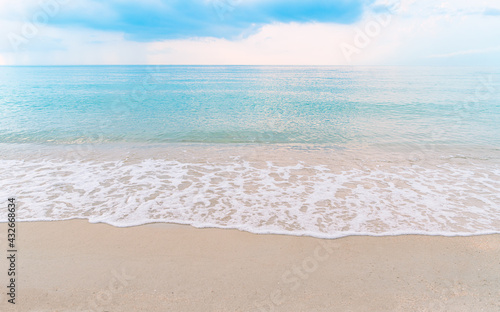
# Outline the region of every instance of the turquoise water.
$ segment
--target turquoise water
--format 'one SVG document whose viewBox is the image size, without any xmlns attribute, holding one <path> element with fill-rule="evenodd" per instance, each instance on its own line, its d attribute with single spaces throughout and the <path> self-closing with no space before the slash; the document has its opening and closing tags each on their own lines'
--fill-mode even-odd
<svg viewBox="0 0 500 312">
<path fill-rule="evenodd" d="M 183 142 L 230 143 L 310 143 L 355 146 L 394 144 L 468 144 L 500 147 L 500 69 L 470 68 L 316 67 L 163 66 L 98 66 L 90 67 L 0 67 L 0 117 L 4 121 L 0 125 L 0 143 Z"/>
<path fill-rule="evenodd" d="M 348 235 L 393 235 L 397 234 L 470 235 L 500 232 L 500 69 L 474 68 L 331 67 L 146 66 L 98 66 L 94 67 L 0 67 L 0 197 L 17 196 L 19 221 L 61 220 L 79 218 L 121 226 L 131 226 L 154 222 L 172 222 L 204 227 L 236 228 L 256 233 L 275 233 L 333 238 Z M 6 222 L 6 215 L 0 215 L 0 222 Z"/>
</svg>

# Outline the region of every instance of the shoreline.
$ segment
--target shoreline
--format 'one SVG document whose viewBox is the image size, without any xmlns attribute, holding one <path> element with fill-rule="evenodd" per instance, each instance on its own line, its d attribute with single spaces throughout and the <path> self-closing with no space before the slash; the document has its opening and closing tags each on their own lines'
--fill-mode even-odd
<svg viewBox="0 0 500 312">
<path fill-rule="evenodd" d="M 199 229 L 187 225 L 153 224 L 123 228 L 102 224 L 91 224 L 84 220 L 52 222 L 17 222 L 19 266 L 18 302 L 15 308 L 6 304 L 6 294 L 0 295 L 0 310 L 5 311 L 256 311 L 475 311 L 498 311 L 500 304 L 500 234 L 459 237 L 412 235 L 375 237 L 371 236 L 352 236 L 328 240 L 309 237 L 270 234 L 261 235 L 235 230 L 207 228 Z M 0 231 L 6 234 L 6 223 L 1 223 Z M 6 272 L 6 261 L 1 261 L 1 270 Z"/>
<path fill-rule="evenodd" d="M 340 234 L 337 236 L 327 236 L 329 235 L 320 236 L 315 233 L 293 232 L 295 231 L 287 232 L 256 231 L 253 229 L 249 229 L 234 227 L 227 227 L 216 225 L 203 225 L 179 221 L 148 221 L 144 223 L 127 225 L 120 225 L 104 222 L 106 221 L 91 222 L 88 218 L 77 217 L 61 220 L 31 220 L 15 221 L 18 223 L 48 223 L 71 222 L 85 222 L 91 225 L 101 225 L 110 226 L 114 228 L 124 228 L 122 229 L 141 227 L 172 228 L 177 228 L 181 227 L 199 230 L 219 230 L 236 231 L 256 235 L 273 235 L 280 236 L 303 237 L 326 240 L 333 240 L 351 237 L 389 237 L 412 236 L 424 236 L 450 238 L 457 237 L 468 237 L 494 235 L 500 235 L 500 231 L 496 230 L 490 230 L 478 233 L 456 232 L 407 232 L 385 233 L 364 233 L 350 232 L 346 234 Z M 0 221 L 0 224 L 5 224 L 7 221 Z"/>
</svg>

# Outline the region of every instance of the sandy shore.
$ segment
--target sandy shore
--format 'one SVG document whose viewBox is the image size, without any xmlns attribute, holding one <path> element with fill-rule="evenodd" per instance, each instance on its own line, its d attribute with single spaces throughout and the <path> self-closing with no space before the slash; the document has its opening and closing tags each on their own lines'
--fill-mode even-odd
<svg viewBox="0 0 500 312">
<path fill-rule="evenodd" d="M 401 236 L 393 237 L 350 237 L 332 240 L 274 235 L 256 235 L 235 230 L 197 229 L 187 226 L 152 225 L 128 228 L 117 228 L 102 224 L 91 224 L 82 220 L 59 222 L 17 223 L 17 294 L 15 307 L 7 302 L 6 223 L 0 226 L 2 241 L 1 281 L 3 288 L 0 306 L 0 311 L 500 311 L 500 235 L 465 237 Z"/>
</svg>

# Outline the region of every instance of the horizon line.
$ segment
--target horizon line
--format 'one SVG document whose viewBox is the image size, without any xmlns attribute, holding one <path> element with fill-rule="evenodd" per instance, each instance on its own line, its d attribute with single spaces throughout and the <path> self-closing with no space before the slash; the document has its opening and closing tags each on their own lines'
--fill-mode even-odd
<svg viewBox="0 0 500 312">
<path fill-rule="evenodd" d="M 252 67 L 268 67 L 272 66 L 281 67 L 348 67 L 490 67 L 500 67 L 500 65 L 493 66 L 481 65 L 472 65 L 474 64 L 466 65 L 385 65 L 381 64 L 375 65 L 371 65 L 367 64 L 363 65 L 358 64 L 354 65 L 341 64 L 335 65 L 326 65 L 288 64 L 52 64 L 14 65 L 10 65 L 0 64 L 0 67 L 109 67 L 116 66 L 114 67 L 127 66 L 183 66 L 204 67 L 220 67 L 229 66 Z"/>
</svg>

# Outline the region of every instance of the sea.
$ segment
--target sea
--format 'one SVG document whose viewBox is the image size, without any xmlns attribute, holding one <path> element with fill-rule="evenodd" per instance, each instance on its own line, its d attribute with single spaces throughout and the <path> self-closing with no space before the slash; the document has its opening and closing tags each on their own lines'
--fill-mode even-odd
<svg viewBox="0 0 500 312">
<path fill-rule="evenodd" d="M 500 68 L 472 67 L 247 66 L 82 66 L 0 67 L 0 205 L 7 206 L 9 196 L 17 198 L 17 221 L 51 221 L 77 219 L 123 227 L 154 223 L 188 224 L 197 227 L 233 228 L 251 232 L 334 238 L 351 235 L 385 235 L 418 234 L 455 236 L 500 233 Z M 7 222 L 7 213 L 1 213 L 0 222 Z"/>
</svg>

